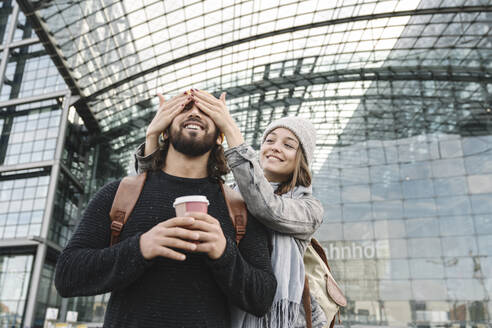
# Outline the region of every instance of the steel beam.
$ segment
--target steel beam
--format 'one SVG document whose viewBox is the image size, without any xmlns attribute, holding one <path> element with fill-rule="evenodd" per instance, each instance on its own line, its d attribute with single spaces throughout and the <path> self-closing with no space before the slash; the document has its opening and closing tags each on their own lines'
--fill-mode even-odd
<svg viewBox="0 0 492 328">
<path fill-rule="evenodd" d="M 45 168 L 50 167 L 54 164 L 54 160 L 46 160 L 48 161 L 33 162 L 20 164 L 8 165 L 1 165 L 0 168 L 0 174 L 5 172 L 20 171 L 24 171 L 20 173 L 24 173 L 28 170 L 40 168 Z"/>
<path fill-rule="evenodd" d="M 17 0 L 17 2 L 27 18 L 29 20 L 39 39 L 42 43 L 46 51 L 50 56 L 58 70 L 69 87 L 72 94 L 78 96 L 84 99 L 84 93 L 82 88 L 78 85 L 77 80 L 73 75 L 70 69 L 70 67 L 53 37 L 49 34 L 46 24 L 35 10 L 33 6 L 29 0 Z M 100 133 L 101 130 L 98 123 L 94 115 L 90 110 L 85 101 L 78 101 L 75 106 L 79 114 L 83 120 L 88 130 L 94 133 Z"/>
<path fill-rule="evenodd" d="M 68 123 L 68 112 L 70 101 L 70 94 L 67 94 L 64 99 L 63 103 L 62 114 L 55 153 L 54 165 L 51 168 L 50 182 L 49 184 L 45 210 L 44 212 L 40 236 L 41 243 L 38 246 L 31 279 L 29 291 L 29 296 L 27 300 L 25 316 L 24 322 L 24 326 L 30 327 L 34 326 L 36 307 L 36 303 L 40 285 L 42 269 L 44 265 L 47 251 L 47 242 L 50 228 L 53 214 L 55 196 L 60 173 L 60 164 L 65 140 L 66 130 Z"/>
<path fill-rule="evenodd" d="M 23 104 L 37 102 L 50 99 L 54 99 L 62 97 L 66 95 L 68 90 L 64 90 L 51 92 L 29 97 L 18 98 L 5 101 L 0 101 L 0 108 L 8 107 Z"/>
<path fill-rule="evenodd" d="M 5 39 L 5 44 L 9 45 L 12 41 L 16 26 L 19 12 L 19 7 L 15 1 L 14 3 L 13 10 L 11 16 L 11 20 L 7 27 L 8 33 Z M 9 47 L 5 47 L 2 53 L 0 65 L 0 92 L 4 84 L 5 77 L 5 73 L 8 61 L 9 53 Z"/>
<path fill-rule="evenodd" d="M 10 44 L 6 44 L 6 43 L 0 45 L 0 51 L 4 49 L 10 48 L 11 49 L 26 46 L 34 44 L 39 42 L 39 39 L 36 37 L 32 38 L 31 38 L 15 41 L 11 42 Z"/>
</svg>

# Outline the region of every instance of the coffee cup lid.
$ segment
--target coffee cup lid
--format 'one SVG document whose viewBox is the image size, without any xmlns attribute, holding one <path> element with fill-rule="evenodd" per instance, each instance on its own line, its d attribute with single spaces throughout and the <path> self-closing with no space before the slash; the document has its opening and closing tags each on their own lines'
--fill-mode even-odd
<svg viewBox="0 0 492 328">
<path fill-rule="evenodd" d="M 185 196 L 176 198 L 173 204 L 173 207 L 175 207 L 180 204 L 182 203 L 189 202 L 203 202 L 207 203 L 208 206 L 209 204 L 209 202 L 206 196 L 198 195 L 192 195 L 188 196 Z"/>
</svg>

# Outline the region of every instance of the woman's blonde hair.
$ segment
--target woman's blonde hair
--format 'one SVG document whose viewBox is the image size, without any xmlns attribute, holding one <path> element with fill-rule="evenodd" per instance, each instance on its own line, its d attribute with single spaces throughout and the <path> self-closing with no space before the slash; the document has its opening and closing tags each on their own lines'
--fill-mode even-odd
<svg viewBox="0 0 492 328">
<path fill-rule="evenodd" d="M 287 180 L 281 183 L 276 189 L 275 194 L 281 195 L 293 190 L 297 186 L 301 185 L 302 186 L 309 187 L 312 182 L 312 178 L 306 158 L 300 146 L 297 150 L 295 161 L 295 166 L 293 171 Z"/>
</svg>

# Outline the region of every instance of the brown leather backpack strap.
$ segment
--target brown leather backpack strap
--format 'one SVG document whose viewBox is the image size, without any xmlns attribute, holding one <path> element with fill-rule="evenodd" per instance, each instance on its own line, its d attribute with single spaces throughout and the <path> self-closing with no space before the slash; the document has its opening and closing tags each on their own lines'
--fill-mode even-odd
<svg viewBox="0 0 492 328">
<path fill-rule="evenodd" d="M 227 205 L 230 217 L 235 228 L 236 234 L 236 243 L 238 244 L 244 236 L 246 232 L 247 218 L 247 210 L 246 205 L 240 194 L 232 189 L 228 186 L 221 182 L 219 182 Z"/>
<path fill-rule="evenodd" d="M 111 246 L 119 242 L 119 236 L 124 225 L 127 221 L 139 197 L 145 183 L 147 172 L 145 172 L 136 176 L 128 176 L 122 179 L 117 190 L 110 213 L 111 223 L 111 239 L 110 244 Z"/>
<path fill-rule="evenodd" d="M 330 324 L 330 328 L 334 328 L 336 318 L 336 314 L 335 316 L 331 322 Z M 340 313 L 338 310 L 338 315 L 339 317 L 339 313 Z"/>
<path fill-rule="evenodd" d="M 312 316 L 311 303 L 309 285 L 308 279 L 306 274 L 305 279 L 305 283 L 302 296 L 302 301 L 305 312 L 306 328 L 312 328 Z"/>
<path fill-rule="evenodd" d="M 329 267 L 327 258 L 322 246 L 321 245 L 315 238 L 312 238 L 311 240 L 311 244 L 314 249 L 321 258 L 326 265 L 329 271 L 331 272 L 331 268 Z"/>
</svg>

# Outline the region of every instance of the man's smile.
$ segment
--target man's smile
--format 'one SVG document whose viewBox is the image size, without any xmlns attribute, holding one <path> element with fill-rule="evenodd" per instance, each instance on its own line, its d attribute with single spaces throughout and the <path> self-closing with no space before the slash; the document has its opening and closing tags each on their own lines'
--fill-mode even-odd
<svg viewBox="0 0 492 328">
<path fill-rule="evenodd" d="M 185 124 L 184 128 L 192 130 L 203 130 L 203 127 L 202 127 L 198 125 L 193 123 L 188 123 L 190 124 Z"/>
</svg>

